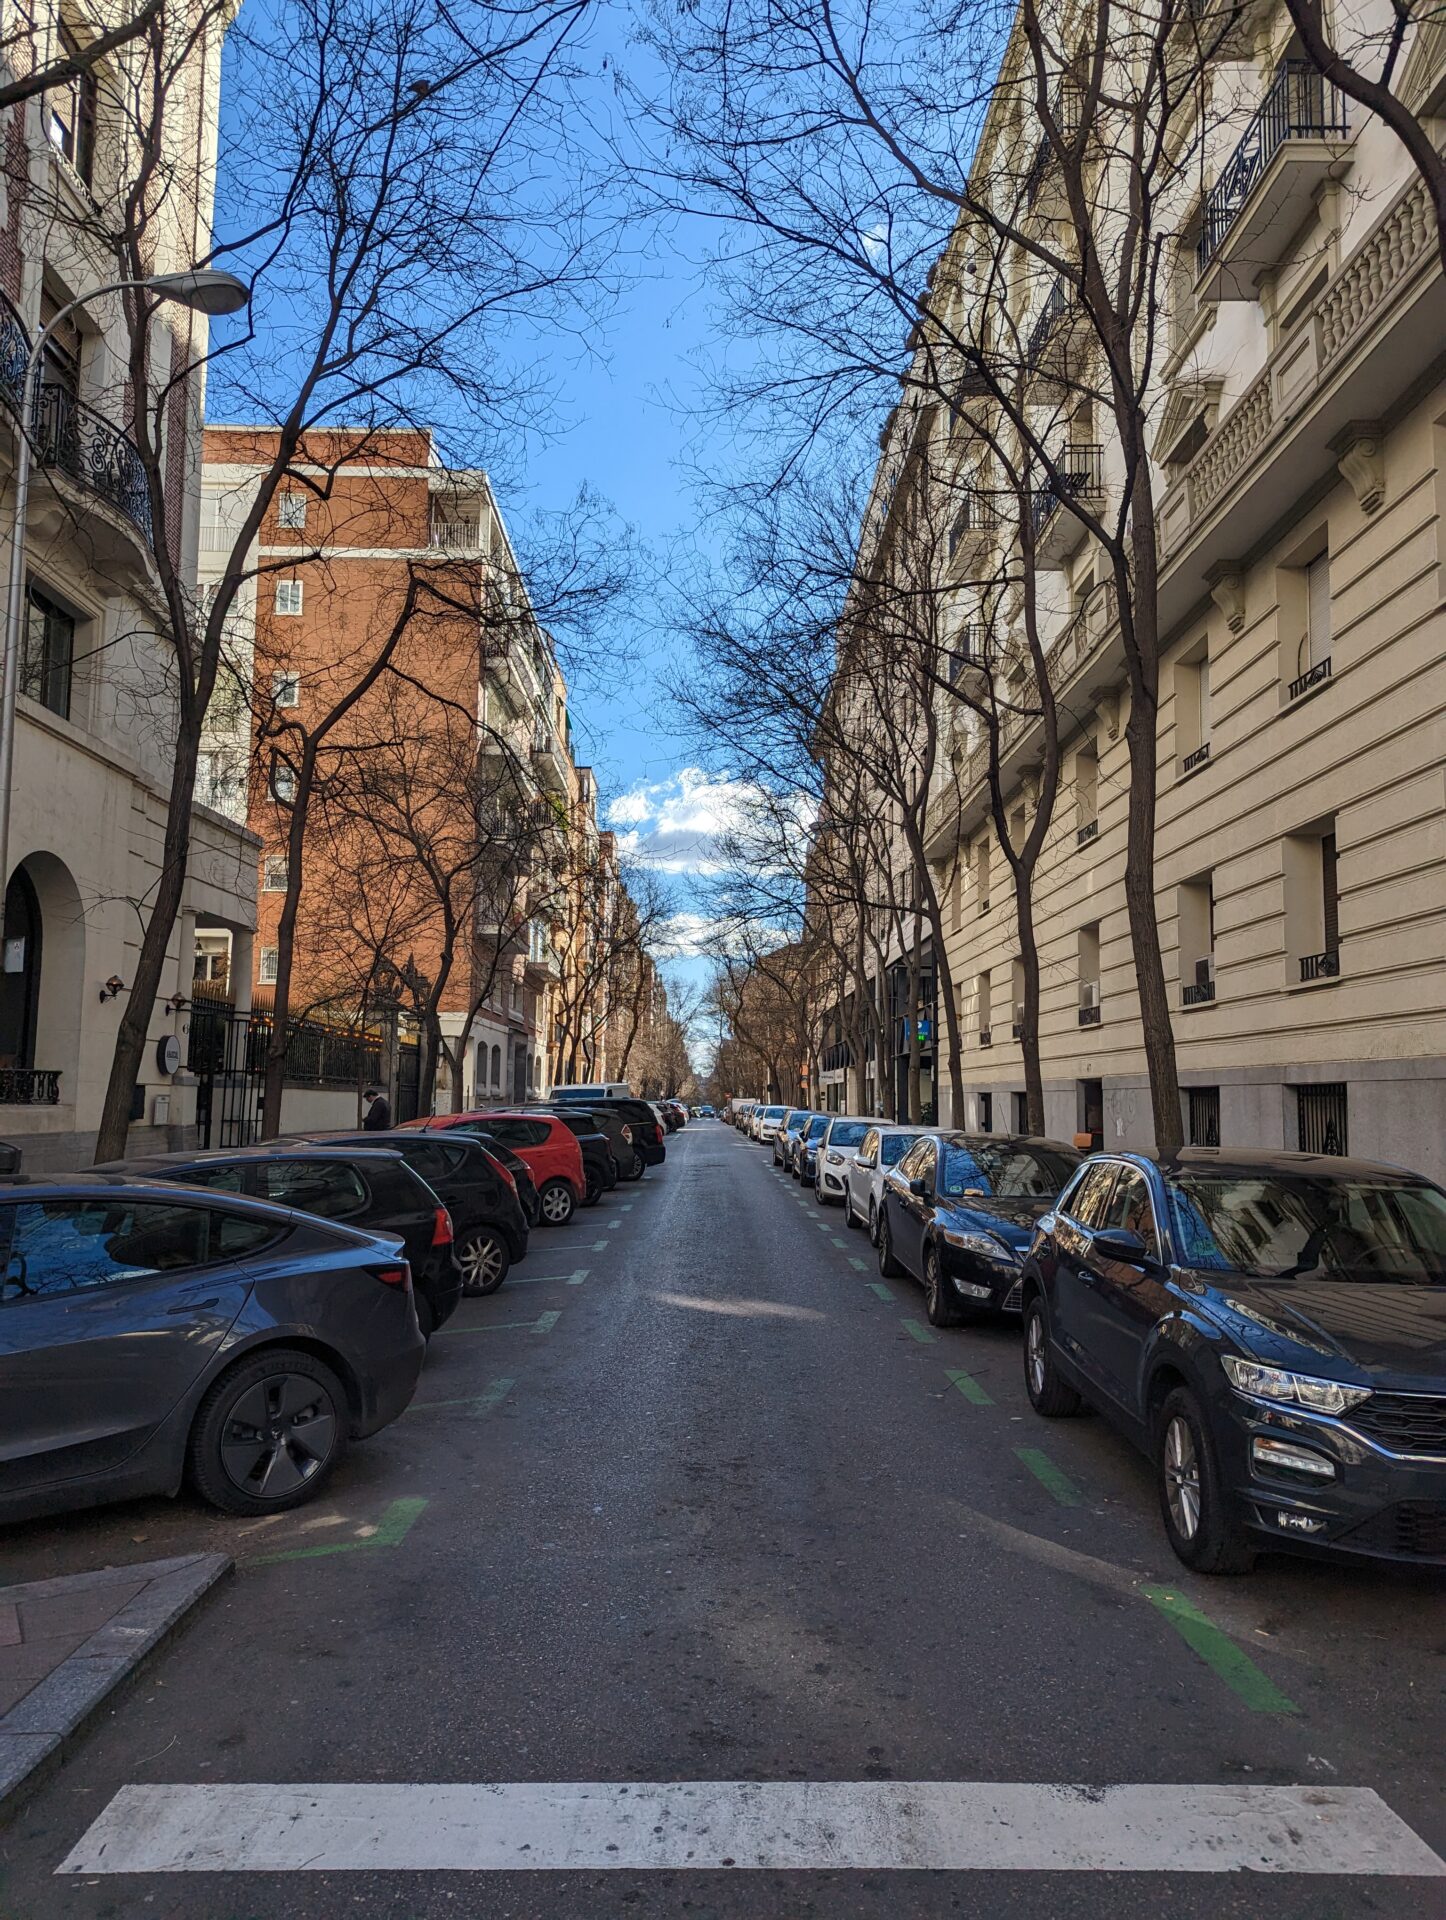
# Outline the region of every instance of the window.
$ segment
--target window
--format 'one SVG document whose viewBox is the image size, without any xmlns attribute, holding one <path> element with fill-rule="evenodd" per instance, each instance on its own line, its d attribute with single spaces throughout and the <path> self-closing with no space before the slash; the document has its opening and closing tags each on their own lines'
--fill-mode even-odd
<svg viewBox="0 0 1446 1920">
<path fill-rule="evenodd" d="M 76 620 L 40 588 L 32 584 L 28 587 L 20 689 L 26 696 L 62 717 L 69 718 L 75 648 Z"/>
<path fill-rule="evenodd" d="M 1206 873 L 1182 885 L 1177 891 L 1178 963 L 1182 1005 L 1187 1006 L 1210 1004 L 1215 998 L 1215 941 L 1213 875 Z"/>
<path fill-rule="evenodd" d="M 1191 1088 L 1187 1093 L 1189 1142 L 1192 1146 L 1215 1147 L 1220 1146 L 1220 1088 L 1216 1086 Z"/>
<path fill-rule="evenodd" d="M 1080 1026 L 1097 1025 L 1101 1020 L 1100 923 L 1092 923 L 1080 929 L 1077 938 L 1077 957 L 1079 1004 L 1078 1022 Z"/>
<path fill-rule="evenodd" d="M 279 949 L 275 946 L 264 946 L 260 949 L 259 960 L 259 981 L 264 984 L 276 984 L 279 972 Z"/>
<path fill-rule="evenodd" d="M 221 812 L 229 811 L 240 800 L 242 787 L 241 778 L 229 754 L 219 750 L 211 750 L 198 755 L 197 796 L 201 803 Z"/>
<path fill-rule="evenodd" d="M 991 1092 L 981 1092 L 977 1095 L 980 1132 L 993 1132 L 993 1105 Z"/>
<path fill-rule="evenodd" d="M 491 1050 L 490 1075 L 490 1084 L 494 1087 L 500 1087 L 501 1081 L 501 1048 L 495 1044 Z"/>
<path fill-rule="evenodd" d="M 1017 1041 L 1023 1039 L 1025 1016 L 1025 970 L 1022 958 L 1016 957 L 1011 964 L 1012 1038 Z"/>
<path fill-rule="evenodd" d="M 1282 704 L 1290 704 L 1331 679 L 1332 619 L 1328 526 L 1319 524 L 1287 557 L 1276 572 L 1278 655 Z"/>
<path fill-rule="evenodd" d="M 1090 1167 L 1081 1184 L 1074 1189 L 1069 1208 L 1072 1217 L 1086 1227 L 1098 1227 L 1107 1208 L 1116 1170 L 1114 1162 L 1100 1162 Z"/>
<path fill-rule="evenodd" d="M 48 114 L 47 131 L 51 142 L 89 186 L 93 177 L 98 82 L 93 69 L 51 88 L 45 97 Z M 62 23 L 59 29 L 60 46 L 64 54 L 72 57 L 83 51 L 70 30 Z"/>
<path fill-rule="evenodd" d="M 1012 1096 L 1013 1114 L 1013 1131 L 1019 1135 L 1026 1135 L 1030 1132 L 1028 1114 L 1028 1093 L 1015 1091 Z"/>
<path fill-rule="evenodd" d="M 354 1216 L 364 1210 L 370 1198 L 367 1187 L 355 1168 L 343 1162 L 297 1160 L 291 1161 L 280 1160 L 262 1163 L 262 1193 L 273 1202 L 325 1217 L 341 1219 Z"/>
<path fill-rule="evenodd" d="M 264 856 L 263 867 L 262 890 L 268 892 L 285 892 L 288 886 L 289 874 L 289 863 L 288 856 L 284 854 Z"/>
<path fill-rule="evenodd" d="M 1181 772 L 1186 774 L 1210 758 L 1212 728 L 1210 662 L 1206 646 L 1203 642 L 1176 669 L 1175 690 L 1177 750 Z"/>
<path fill-rule="evenodd" d="M 296 790 L 296 776 L 293 768 L 283 762 L 273 762 L 270 785 L 272 797 L 280 802 L 289 803 L 294 799 Z"/>
<path fill-rule="evenodd" d="M 856 1158 L 861 1167 L 871 1168 L 877 1164 L 880 1136 L 877 1128 L 867 1131 Z"/>
<path fill-rule="evenodd" d="M 1296 1092 L 1298 1115 L 1298 1145 L 1301 1152 L 1340 1155 L 1348 1154 L 1347 1089 L 1345 1083 L 1329 1083 L 1308 1087 L 1297 1087 Z"/>
<path fill-rule="evenodd" d="M 1093 743 L 1086 743 L 1076 754 L 1074 764 L 1074 777 L 1076 808 L 1076 844 L 1084 844 L 1098 836 L 1098 755 Z"/>
<path fill-rule="evenodd" d="M 277 580 L 275 592 L 275 611 L 277 615 L 292 616 L 300 616 L 303 610 L 304 583 L 299 580 Z"/>
<path fill-rule="evenodd" d="M 1334 820 L 1329 820 L 1286 838 L 1283 848 L 1284 888 L 1288 984 L 1312 984 L 1336 980 L 1341 974 L 1338 855 Z"/>
<path fill-rule="evenodd" d="M 1305 568 L 1307 625 L 1306 638 L 1307 666 L 1314 668 L 1330 658 L 1331 646 L 1331 597 L 1328 553 L 1322 553 Z"/>
<path fill-rule="evenodd" d="M 281 529 L 299 530 L 305 528 L 307 516 L 307 500 L 305 494 L 293 493 L 285 493 L 278 496 L 277 523 Z"/>
<path fill-rule="evenodd" d="M 985 969 L 976 974 L 975 987 L 976 1019 L 981 1045 L 988 1045 L 992 1043 L 991 1022 L 992 1015 L 991 1004 L 992 991 L 990 970 Z"/>
<path fill-rule="evenodd" d="M 1143 1173 L 1136 1168 L 1122 1165 L 1107 1204 L 1103 1209 L 1097 1223 L 1099 1230 L 1120 1230 L 1134 1232 L 1140 1236 L 1151 1258 L 1159 1259 L 1160 1246 L 1148 1183 Z"/>
<path fill-rule="evenodd" d="M 153 1202 L 140 1203 L 88 1197 L 0 1207 L 1 1299 L 9 1303 L 97 1288 L 203 1264 L 220 1255 L 211 1230 L 225 1218 L 202 1206 Z"/>
<path fill-rule="evenodd" d="M 271 684 L 273 701 L 276 707 L 289 709 L 299 706 L 299 674 L 292 670 L 280 670 L 272 674 Z"/>
<path fill-rule="evenodd" d="M 934 1141 L 921 1137 L 899 1163 L 899 1173 L 907 1183 L 917 1179 L 924 1181 L 926 1194 L 933 1194 L 936 1155 Z"/>
<path fill-rule="evenodd" d="M 977 909 L 981 913 L 988 913 L 990 906 L 990 864 L 991 854 L 989 836 L 984 835 L 976 847 L 974 859 Z"/>
</svg>

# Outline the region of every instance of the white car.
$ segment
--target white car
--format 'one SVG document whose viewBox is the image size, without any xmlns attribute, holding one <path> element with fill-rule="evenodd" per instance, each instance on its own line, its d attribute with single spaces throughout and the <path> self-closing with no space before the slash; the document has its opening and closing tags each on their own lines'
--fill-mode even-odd
<svg viewBox="0 0 1446 1920">
<path fill-rule="evenodd" d="M 751 1124 L 751 1136 L 763 1144 L 771 1143 L 776 1137 L 788 1108 L 782 1105 L 771 1105 L 757 1109 Z"/>
<path fill-rule="evenodd" d="M 869 1119 L 850 1116 L 834 1116 L 829 1121 L 815 1149 L 813 1182 L 815 1201 L 821 1205 L 843 1203 L 846 1197 L 847 1171 L 866 1136 L 877 1129 Z"/>
<path fill-rule="evenodd" d="M 877 1244 L 877 1227 L 884 1174 L 927 1129 L 878 1122 L 870 1127 L 846 1167 L 846 1180 L 843 1198 L 846 1222 L 850 1227 L 867 1226 L 870 1240 Z"/>
</svg>

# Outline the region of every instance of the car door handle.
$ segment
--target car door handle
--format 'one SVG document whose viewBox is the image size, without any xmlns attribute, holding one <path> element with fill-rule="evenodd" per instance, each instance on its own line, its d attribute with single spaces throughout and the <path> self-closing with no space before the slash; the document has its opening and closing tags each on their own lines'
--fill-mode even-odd
<svg viewBox="0 0 1446 1920">
<path fill-rule="evenodd" d="M 167 1308 L 166 1313 L 170 1315 L 180 1315 L 215 1307 L 218 1303 L 219 1296 L 211 1296 L 203 1299 L 190 1299 Z"/>
</svg>

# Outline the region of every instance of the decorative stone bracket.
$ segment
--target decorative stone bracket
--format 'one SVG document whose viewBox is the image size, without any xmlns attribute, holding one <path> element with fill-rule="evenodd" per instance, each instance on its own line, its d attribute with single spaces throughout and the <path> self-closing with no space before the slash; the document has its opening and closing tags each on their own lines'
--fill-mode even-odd
<svg viewBox="0 0 1446 1920">
<path fill-rule="evenodd" d="M 1372 421 L 1352 421 L 1329 442 L 1330 451 L 1336 455 L 1339 471 L 1351 487 L 1363 511 L 1368 515 L 1373 514 L 1383 502 L 1385 488 L 1384 472 L 1383 437 L 1380 423 Z"/>
<path fill-rule="evenodd" d="M 1206 572 L 1206 581 L 1214 603 L 1223 614 L 1231 633 L 1242 632 L 1245 621 L 1244 579 L 1242 570 L 1235 561 L 1220 561 Z"/>
</svg>

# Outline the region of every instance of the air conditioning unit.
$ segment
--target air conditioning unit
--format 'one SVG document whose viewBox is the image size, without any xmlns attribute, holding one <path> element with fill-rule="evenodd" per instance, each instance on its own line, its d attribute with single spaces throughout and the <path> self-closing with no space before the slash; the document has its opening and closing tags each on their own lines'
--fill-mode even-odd
<svg viewBox="0 0 1446 1920">
<path fill-rule="evenodd" d="M 1213 954 L 1197 959 L 1195 969 L 1195 979 L 1197 985 L 1202 986 L 1213 984 L 1215 979 L 1215 964 Z"/>
<path fill-rule="evenodd" d="M 1096 981 L 1085 981 L 1080 984 L 1080 1007 L 1086 1009 L 1097 1009 L 1100 1005 L 1100 984 Z"/>
</svg>

